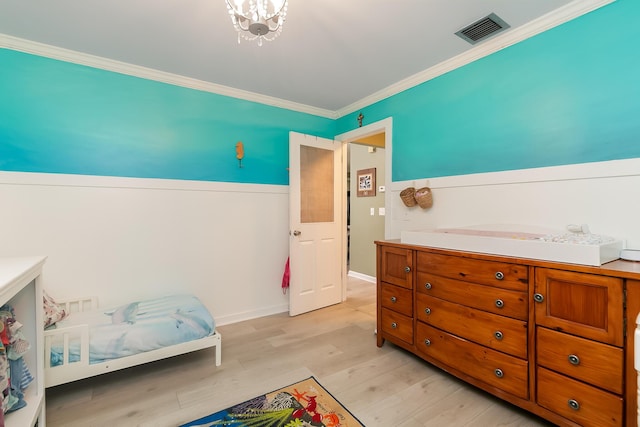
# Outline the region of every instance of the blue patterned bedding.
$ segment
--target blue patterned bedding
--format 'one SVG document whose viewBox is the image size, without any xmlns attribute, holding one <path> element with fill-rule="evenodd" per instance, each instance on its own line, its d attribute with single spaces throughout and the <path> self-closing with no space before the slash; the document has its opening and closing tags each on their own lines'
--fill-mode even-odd
<svg viewBox="0 0 640 427">
<path fill-rule="evenodd" d="M 172 295 L 154 299 L 134 302 L 110 309 L 99 309 L 86 312 L 73 313 L 67 318 L 57 323 L 56 329 L 83 324 L 89 324 L 89 363 L 93 364 L 202 338 L 213 334 L 215 330 L 215 322 L 209 312 L 194 295 Z M 51 367 L 63 364 L 62 340 L 53 340 L 51 351 Z M 72 338 L 70 346 L 69 364 L 80 359 L 80 337 Z"/>
</svg>

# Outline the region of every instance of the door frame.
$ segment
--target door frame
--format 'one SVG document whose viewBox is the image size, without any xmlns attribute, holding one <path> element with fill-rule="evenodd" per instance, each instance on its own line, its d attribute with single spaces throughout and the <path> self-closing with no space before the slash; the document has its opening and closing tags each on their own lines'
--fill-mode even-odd
<svg viewBox="0 0 640 427">
<path fill-rule="evenodd" d="M 355 140 L 384 132 L 385 136 L 385 187 L 390 190 L 392 179 L 392 116 L 381 120 L 335 136 L 334 139 L 341 142 L 342 146 L 342 193 L 343 197 L 342 222 L 342 275 L 342 300 L 346 301 L 347 265 L 347 190 L 347 156 L 348 144 Z M 385 238 L 388 239 L 390 235 L 390 221 L 387 221 L 386 216 L 391 214 L 391 205 L 389 197 L 385 197 Z"/>
</svg>

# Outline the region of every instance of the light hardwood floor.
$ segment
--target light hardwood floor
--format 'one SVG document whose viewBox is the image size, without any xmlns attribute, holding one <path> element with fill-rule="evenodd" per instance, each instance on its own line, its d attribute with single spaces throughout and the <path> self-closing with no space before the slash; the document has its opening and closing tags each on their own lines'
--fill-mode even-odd
<svg viewBox="0 0 640 427">
<path fill-rule="evenodd" d="M 313 375 L 367 427 L 468 426 L 480 427 L 509 426 L 514 427 L 551 425 L 540 419 L 460 381 L 388 342 L 381 348 L 376 347 L 375 332 L 375 285 L 356 279 L 350 279 L 347 302 L 292 318 L 285 313 L 219 327 L 223 339 L 221 367 L 214 367 L 212 350 L 206 350 L 48 389 L 46 394 L 47 426 L 83 427 L 98 426 L 176 426 Z"/>
</svg>

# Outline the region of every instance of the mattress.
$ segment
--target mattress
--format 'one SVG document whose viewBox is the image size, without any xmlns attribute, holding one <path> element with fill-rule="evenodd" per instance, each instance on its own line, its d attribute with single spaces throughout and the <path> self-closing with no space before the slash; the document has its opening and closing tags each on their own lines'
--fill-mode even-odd
<svg viewBox="0 0 640 427">
<path fill-rule="evenodd" d="M 108 309 L 99 309 L 71 314 L 65 319 L 57 323 L 55 327 L 57 329 L 87 324 L 89 328 L 89 365 L 174 345 L 212 335 L 215 330 L 215 321 L 199 299 L 192 295 L 171 295 L 158 298 L 132 302 Z M 53 337 L 51 348 L 51 366 L 63 365 L 63 345 L 62 338 Z M 80 336 L 74 337 L 70 338 L 68 363 L 77 362 L 80 357 Z"/>
</svg>

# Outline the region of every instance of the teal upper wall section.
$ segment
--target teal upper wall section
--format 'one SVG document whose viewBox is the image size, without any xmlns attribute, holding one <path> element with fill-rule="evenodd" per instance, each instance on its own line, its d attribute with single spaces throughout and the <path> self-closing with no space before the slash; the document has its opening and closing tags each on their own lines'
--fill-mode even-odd
<svg viewBox="0 0 640 427">
<path fill-rule="evenodd" d="M 14 171 L 234 182 L 288 185 L 288 136 L 290 130 L 332 138 L 335 134 L 335 121 L 307 114 L 92 68 L 0 48 L 0 171 Z M 236 158 L 235 143 L 243 141 L 245 156 L 240 169 Z"/>
<path fill-rule="evenodd" d="M 329 138 L 356 128 L 358 113 L 363 112 L 366 124 L 393 116 L 392 181 L 561 165 L 640 157 L 640 56 L 635 42 L 640 38 L 640 0 L 620 0 L 560 26 L 336 120 L 64 62 L 0 48 L 0 170 L 271 184 L 288 184 L 288 134 L 290 130 Z M 246 155 L 241 169 L 235 157 L 235 143 L 243 141 Z"/>
<path fill-rule="evenodd" d="M 613 3 L 560 26 L 372 105 L 362 110 L 366 124 L 393 116 L 393 140 L 392 177 L 394 181 L 571 164 L 640 157 L 640 55 L 637 48 L 640 32 L 637 20 L 640 15 L 640 0 L 618 0 Z M 354 128 L 358 111 L 338 120 L 338 132 L 343 133 Z"/>
</svg>

